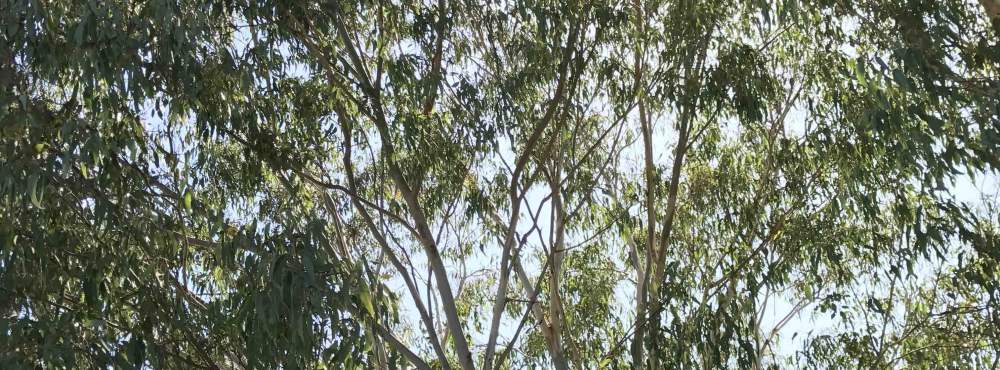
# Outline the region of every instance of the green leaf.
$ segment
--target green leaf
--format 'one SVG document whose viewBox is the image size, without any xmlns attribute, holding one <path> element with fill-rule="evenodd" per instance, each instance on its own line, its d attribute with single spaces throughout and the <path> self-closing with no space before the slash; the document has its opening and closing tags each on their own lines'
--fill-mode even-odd
<svg viewBox="0 0 1000 370">
<path fill-rule="evenodd" d="M 865 87 L 868 85 L 868 80 L 865 73 L 864 68 L 863 60 L 859 58 L 857 62 L 853 62 L 852 64 L 855 74 L 855 76 L 859 84 Z"/>
<path fill-rule="evenodd" d="M 370 316 L 374 317 L 376 312 L 373 303 L 372 298 L 367 286 L 364 286 L 361 291 L 359 295 L 359 300 L 360 298 L 362 304 Z"/>
<path fill-rule="evenodd" d="M 599 369 L 605 369 L 611 364 L 612 360 L 612 358 L 606 358 L 602 360 L 601 361 L 598 366 Z"/>
<path fill-rule="evenodd" d="M 29 177 L 28 184 L 31 202 L 35 207 L 40 209 L 44 209 L 41 202 L 42 198 L 43 189 L 39 189 L 39 185 L 40 177 L 38 174 L 34 174 Z"/>
</svg>

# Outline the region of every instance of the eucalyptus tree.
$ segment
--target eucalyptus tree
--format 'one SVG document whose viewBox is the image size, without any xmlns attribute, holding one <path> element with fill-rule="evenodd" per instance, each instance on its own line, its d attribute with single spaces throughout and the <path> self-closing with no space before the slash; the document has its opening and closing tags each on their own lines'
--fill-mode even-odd
<svg viewBox="0 0 1000 370">
<path fill-rule="evenodd" d="M 0 314 L 0 367 L 305 368 L 399 368 L 444 369 L 573 368 L 996 367 L 1000 348 L 1000 257 L 997 188 L 982 189 L 983 198 L 968 197 L 968 179 L 995 187 L 1000 160 L 1000 15 L 993 1 L 799 1 L 731 3 L 681 0 L 476 2 L 471 0 L 322 2 L 238 1 L 4 1 L 0 7 Z M 788 326 L 794 319 L 827 323 L 813 331 Z"/>
</svg>

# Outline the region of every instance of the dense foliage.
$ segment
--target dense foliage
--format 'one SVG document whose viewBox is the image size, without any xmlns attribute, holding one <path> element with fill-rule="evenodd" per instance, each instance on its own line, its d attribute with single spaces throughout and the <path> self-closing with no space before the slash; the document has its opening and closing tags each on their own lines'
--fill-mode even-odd
<svg viewBox="0 0 1000 370">
<path fill-rule="evenodd" d="M 3 0 L 0 4 L 0 368 L 420 368 L 424 369 L 593 368 L 998 368 L 1000 345 L 1000 206 L 996 181 L 1000 162 L 1000 4 L 993 0 L 582 1 L 333 1 L 153 0 L 149 1 Z"/>
</svg>

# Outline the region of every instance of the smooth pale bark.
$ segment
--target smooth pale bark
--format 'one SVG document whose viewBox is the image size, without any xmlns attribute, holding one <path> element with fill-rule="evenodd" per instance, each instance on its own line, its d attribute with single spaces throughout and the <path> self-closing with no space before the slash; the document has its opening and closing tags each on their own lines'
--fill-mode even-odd
<svg viewBox="0 0 1000 370">
<path fill-rule="evenodd" d="M 645 104 L 645 94 L 635 94 L 638 101 L 640 126 L 642 132 L 645 186 L 646 230 L 645 259 L 636 259 L 636 311 L 634 324 L 635 332 L 630 348 L 632 359 L 632 368 L 640 368 L 644 363 L 644 349 L 646 321 L 647 317 L 649 272 L 652 261 L 656 237 L 656 230 L 655 177 L 652 148 L 652 127 Z M 643 84 L 643 50 L 639 42 L 634 51 L 634 84 L 637 92 Z M 644 33 L 645 25 L 641 1 L 633 1 L 635 25 L 640 35 Z M 637 250 L 632 255 L 638 258 Z"/>
<path fill-rule="evenodd" d="M 371 230 L 384 254 L 389 258 L 390 262 L 403 279 L 409 293 L 416 307 L 427 332 L 430 341 L 443 369 L 450 369 L 447 357 L 443 350 L 431 317 L 421 299 L 415 284 L 396 254 L 389 246 L 387 240 L 378 230 L 371 216 L 356 197 L 352 197 L 352 202 L 364 221 L 367 227 Z M 344 143 L 345 151 L 343 160 L 349 188 L 352 192 L 357 192 L 356 181 L 354 177 L 351 155 L 351 127 L 342 121 L 341 127 L 345 137 Z M 343 109 L 337 115 L 344 114 Z"/>
<path fill-rule="evenodd" d="M 699 102 L 697 93 L 700 86 L 708 49 L 708 44 L 712 37 L 714 29 L 698 43 L 698 54 L 687 60 L 683 63 L 685 93 L 681 105 L 679 121 L 678 141 L 674 151 L 674 155 L 667 192 L 667 200 L 662 229 L 658 242 L 659 246 L 656 250 L 652 276 L 647 276 L 650 282 L 649 291 L 649 317 L 646 322 L 651 323 L 651 328 L 647 336 L 647 340 L 652 341 L 660 337 L 659 329 L 660 317 L 665 302 L 660 293 L 660 289 L 665 282 L 665 272 L 667 249 L 670 241 L 677 208 L 678 193 L 681 174 L 687 152 L 696 110 Z M 658 363 L 652 363 L 651 368 L 659 367 Z M 657 349 L 656 345 L 651 345 L 651 349 Z"/>
<path fill-rule="evenodd" d="M 552 358 L 562 358 L 561 364 L 554 361 L 554 366 L 560 370 L 568 368 L 563 342 L 563 330 L 565 326 L 565 316 L 561 297 L 559 293 L 561 289 L 560 276 L 562 269 L 562 264 L 565 254 L 565 230 L 566 214 L 562 195 L 561 182 L 562 160 L 561 156 L 556 159 L 555 169 L 549 177 L 549 183 L 552 196 L 551 211 L 553 240 L 550 244 L 550 259 L 551 269 L 548 280 L 549 288 L 549 317 L 552 334 L 552 341 L 550 345 L 553 351 L 557 351 L 559 355 Z"/>
<path fill-rule="evenodd" d="M 448 278 L 448 274 L 441 257 L 425 216 L 411 184 L 407 183 L 395 159 L 395 151 L 382 105 L 380 91 L 373 87 L 359 55 L 341 20 L 342 16 L 337 5 L 338 16 L 335 26 L 354 66 L 353 71 L 372 106 L 374 122 L 382 142 L 382 154 L 388 165 L 390 177 L 406 204 L 416 230 L 415 237 L 423 247 L 428 263 L 434 274 L 435 280 L 448 328 L 452 335 L 452 342 L 461 368 L 467 370 L 474 369 L 472 357 L 457 309 L 455 299 Z"/>
<path fill-rule="evenodd" d="M 543 264 L 543 268 L 538 279 L 533 287 L 525 285 L 525 289 L 528 294 L 528 306 L 523 314 L 515 332 L 508 345 L 499 355 L 496 362 L 496 367 L 501 367 L 509 356 L 528 319 L 534 315 L 536 310 L 539 314 L 535 317 L 541 317 L 540 310 L 537 310 L 537 300 L 542 281 L 542 277 L 546 272 L 544 266 L 548 265 L 547 261 Z M 516 265 L 518 276 L 527 281 L 526 276 L 522 268 L 519 263 Z"/>
<path fill-rule="evenodd" d="M 679 134 L 679 140 L 675 148 L 670 180 L 667 191 L 667 201 L 661 234 L 659 238 L 659 246 L 647 248 L 655 250 L 653 254 L 654 261 L 651 266 L 653 270 L 651 275 L 647 269 L 646 279 L 648 285 L 645 298 L 648 303 L 648 317 L 643 317 L 643 324 L 650 324 L 649 333 L 641 340 L 654 341 L 659 336 L 659 319 L 664 302 L 662 300 L 659 293 L 661 287 L 665 281 L 666 251 L 673 227 L 674 216 L 677 208 L 677 195 L 679 188 L 680 177 L 685 155 L 688 148 L 689 128 L 687 124 L 682 124 Z M 651 345 L 651 350 L 655 350 L 655 345 Z"/>
<path fill-rule="evenodd" d="M 349 196 L 353 204 L 362 216 L 367 226 L 372 232 L 383 251 L 389 258 L 394 267 L 400 272 L 414 300 L 415 305 L 428 332 L 429 337 L 436 354 L 441 361 L 442 369 L 450 369 L 446 356 L 440 344 L 433 326 L 433 322 L 416 292 L 415 286 L 406 273 L 405 268 L 389 247 L 383 235 L 379 232 L 365 206 L 376 206 L 357 195 L 351 160 L 350 134 L 351 129 L 346 120 L 347 114 L 342 104 L 335 104 L 335 108 L 340 119 L 341 128 L 345 133 L 345 155 L 343 159 L 349 184 L 348 188 L 332 184 L 325 183 L 299 169 L 289 168 L 308 182 L 322 188 L 336 190 L 343 192 Z M 368 325 L 419 368 L 430 368 L 415 353 L 395 338 L 384 328 L 375 323 Z M 248 148 L 254 149 L 248 142 L 232 132 L 226 133 Z M 276 168 L 284 168 L 275 163 Z M 359 317 L 366 316 L 358 313 Z M 404 225 L 409 229 L 409 225 Z"/>
<path fill-rule="evenodd" d="M 545 275 L 551 265 L 551 254 L 547 254 L 547 258 L 542 265 L 542 270 L 533 285 L 521 263 L 518 251 L 525 241 L 523 237 L 511 257 L 511 268 L 520 282 L 525 296 L 529 297 L 525 315 L 522 319 L 522 325 L 529 315 L 538 323 L 537 327 L 541 332 L 552 361 L 553 368 L 560 369 L 569 369 L 569 364 L 561 348 L 555 345 L 555 337 L 552 326 L 542 307 L 537 300 L 542 283 L 547 281 Z M 498 358 L 494 366 L 499 367 L 510 352 L 509 347 Z M 535 224 L 531 230 L 537 231 L 537 213 L 534 217 Z M 494 214 L 493 219 L 499 222 L 499 216 Z M 551 199 L 551 194 L 545 199 Z M 529 214 L 532 214 L 529 206 Z M 515 337 L 511 342 L 513 345 Z"/>
<path fill-rule="evenodd" d="M 640 96 L 639 110 L 644 150 L 644 172 L 646 192 L 645 206 L 647 215 L 645 259 L 640 261 L 637 265 L 637 280 L 636 299 L 635 336 L 631 349 L 634 368 L 640 366 L 644 363 L 643 346 L 647 316 L 649 275 L 649 271 L 653 260 L 656 235 L 655 175 L 652 155 L 652 127 L 643 102 Z"/>
<path fill-rule="evenodd" d="M 515 164 L 511 177 L 509 194 L 511 209 L 511 213 L 507 223 L 502 252 L 500 274 L 497 292 L 493 307 L 490 327 L 484 361 L 484 369 L 491 369 L 495 352 L 500 323 L 503 311 L 506 305 L 510 275 L 512 252 L 515 246 L 516 227 L 519 221 L 521 201 L 524 195 L 519 189 L 520 177 L 532 154 L 543 134 L 552 121 L 564 97 L 570 70 L 568 65 L 573 58 L 578 35 L 578 27 L 574 27 L 571 31 L 560 62 L 558 78 L 555 92 L 546 109 L 545 113 L 533 130 Z"/>
<path fill-rule="evenodd" d="M 530 308 L 536 320 L 539 324 L 539 328 L 546 341 L 549 353 L 552 359 L 553 368 L 560 370 L 564 370 L 569 368 L 567 360 L 561 348 L 556 347 L 555 335 L 552 326 L 541 307 L 536 303 L 530 304 Z M 537 296 L 537 292 L 533 289 L 530 281 L 521 263 L 515 258 L 512 263 L 527 296 Z M 542 280 L 545 276 L 539 276 Z"/>
<path fill-rule="evenodd" d="M 389 257 L 390 262 L 403 278 L 409 292 L 419 313 L 435 352 L 438 357 L 443 369 L 450 369 L 447 358 L 429 312 L 421 300 L 415 284 L 407 273 L 405 267 L 388 245 L 387 241 L 377 229 L 372 218 L 365 207 L 374 207 L 381 212 L 386 213 L 376 205 L 357 196 L 356 184 L 353 174 L 353 166 L 351 162 L 351 136 L 352 128 L 348 121 L 349 116 L 342 102 L 336 101 L 334 106 L 341 128 L 345 135 L 344 145 L 345 153 L 343 160 L 348 181 L 348 188 L 323 183 L 313 177 L 301 172 L 297 172 L 313 184 L 328 188 L 332 187 L 349 195 L 353 204 L 365 222 L 366 226 L 373 232 L 381 249 Z M 306 45 L 310 52 L 320 60 L 326 60 L 316 45 L 310 39 L 299 33 L 300 40 Z M 331 85 L 338 86 L 342 85 L 335 75 L 330 63 L 321 64 Z M 404 220 L 398 216 L 390 214 L 412 232 L 417 231 Z"/>
</svg>

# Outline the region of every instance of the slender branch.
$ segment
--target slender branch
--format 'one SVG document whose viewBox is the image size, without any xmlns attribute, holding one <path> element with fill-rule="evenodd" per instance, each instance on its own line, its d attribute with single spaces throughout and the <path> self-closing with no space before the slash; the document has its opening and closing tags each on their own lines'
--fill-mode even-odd
<svg viewBox="0 0 1000 370">
<path fill-rule="evenodd" d="M 500 276 L 496 297 L 494 303 L 487 345 L 485 353 L 484 368 L 491 369 L 496 346 L 499 327 L 505 305 L 510 273 L 512 251 L 515 241 L 514 235 L 520 215 L 520 208 L 524 193 L 519 190 L 520 176 L 543 133 L 549 125 L 562 101 L 568 80 L 569 64 L 573 56 L 579 32 L 579 25 L 574 25 L 564 48 L 558 72 L 559 77 L 553 97 L 549 101 L 546 111 L 534 128 L 519 156 L 512 171 L 510 182 L 509 199 L 511 206 L 511 212 L 503 245 Z"/>
</svg>

